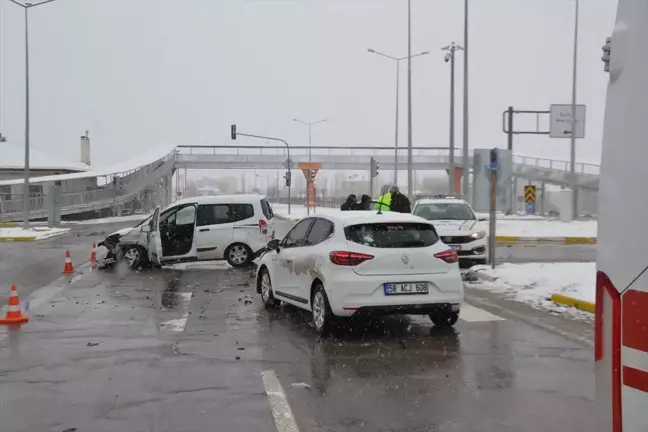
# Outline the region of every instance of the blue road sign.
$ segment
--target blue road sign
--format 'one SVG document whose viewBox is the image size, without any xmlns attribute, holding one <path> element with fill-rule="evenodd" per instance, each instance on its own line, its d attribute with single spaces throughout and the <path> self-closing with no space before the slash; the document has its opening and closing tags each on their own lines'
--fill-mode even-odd
<svg viewBox="0 0 648 432">
<path fill-rule="evenodd" d="M 533 202 L 529 202 L 531 203 L 526 203 L 526 212 L 527 214 L 531 214 L 535 213 L 535 203 Z"/>
</svg>

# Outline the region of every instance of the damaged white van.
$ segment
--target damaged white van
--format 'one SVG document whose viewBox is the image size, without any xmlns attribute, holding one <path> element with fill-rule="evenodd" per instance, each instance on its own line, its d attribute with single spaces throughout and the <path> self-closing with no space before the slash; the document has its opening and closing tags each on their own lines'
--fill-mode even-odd
<svg viewBox="0 0 648 432">
<path fill-rule="evenodd" d="M 163 210 L 158 207 L 153 215 L 133 228 L 117 231 L 106 238 L 99 246 L 105 246 L 108 250 L 104 264 L 108 265 L 123 258 L 133 268 L 182 262 L 197 261 L 225 260 L 234 267 L 246 266 L 265 249 L 266 245 L 274 236 L 272 225 L 274 214 L 271 206 L 264 195 L 219 195 L 195 197 L 179 200 Z"/>
</svg>

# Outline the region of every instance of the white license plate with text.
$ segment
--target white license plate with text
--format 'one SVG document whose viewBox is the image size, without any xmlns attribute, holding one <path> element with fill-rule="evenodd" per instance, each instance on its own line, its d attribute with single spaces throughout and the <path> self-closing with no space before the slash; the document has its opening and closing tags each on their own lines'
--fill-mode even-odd
<svg viewBox="0 0 648 432">
<path fill-rule="evenodd" d="M 411 283 L 385 283 L 384 286 L 385 295 L 398 295 L 421 294 L 428 294 L 429 290 L 428 282 L 413 282 Z"/>
</svg>

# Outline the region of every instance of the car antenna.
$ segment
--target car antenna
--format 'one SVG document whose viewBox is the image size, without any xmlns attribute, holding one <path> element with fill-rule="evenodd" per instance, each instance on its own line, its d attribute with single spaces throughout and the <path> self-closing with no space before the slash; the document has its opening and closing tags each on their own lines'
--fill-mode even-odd
<svg viewBox="0 0 648 432">
<path fill-rule="evenodd" d="M 381 215 L 383 214 L 381 210 L 381 208 L 383 204 L 381 202 L 377 201 L 370 201 L 371 204 L 379 204 L 378 209 L 377 215 Z"/>
</svg>

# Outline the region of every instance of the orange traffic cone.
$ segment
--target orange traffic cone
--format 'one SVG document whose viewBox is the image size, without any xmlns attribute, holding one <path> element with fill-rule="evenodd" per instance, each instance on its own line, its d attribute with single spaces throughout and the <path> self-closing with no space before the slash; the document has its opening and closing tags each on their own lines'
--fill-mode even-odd
<svg viewBox="0 0 648 432">
<path fill-rule="evenodd" d="M 28 317 L 22 314 L 20 306 L 20 303 L 15 284 L 12 284 L 11 289 L 11 294 L 8 301 L 8 310 L 5 318 L 0 318 L 0 324 L 19 324 L 28 322 Z"/>
<path fill-rule="evenodd" d="M 93 243 L 90 258 L 90 262 L 92 267 L 96 267 L 97 266 L 96 249 L 96 244 L 94 241 Z"/>
<path fill-rule="evenodd" d="M 69 251 L 67 249 L 66 254 L 64 266 L 64 274 L 73 274 L 74 272 L 73 265 L 71 259 L 71 255 Z"/>
</svg>

